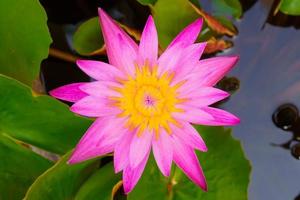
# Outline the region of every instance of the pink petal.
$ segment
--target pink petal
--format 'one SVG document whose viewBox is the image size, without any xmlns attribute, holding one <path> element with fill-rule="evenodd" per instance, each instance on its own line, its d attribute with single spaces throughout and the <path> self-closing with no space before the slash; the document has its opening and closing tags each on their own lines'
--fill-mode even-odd
<svg viewBox="0 0 300 200">
<path fill-rule="evenodd" d="M 226 75 L 234 66 L 237 62 L 239 58 L 238 56 L 233 56 L 229 57 L 218 57 L 202 60 L 200 60 L 200 61 L 195 72 L 198 75 L 203 75 L 201 76 L 202 78 L 201 85 L 213 86 L 214 85 Z"/>
<path fill-rule="evenodd" d="M 128 63 L 131 63 L 135 61 L 131 59 L 137 58 L 136 57 L 138 51 L 138 47 L 136 43 L 112 20 L 100 7 L 99 9 L 100 23 L 102 30 L 104 41 L 105 41 L 106 49 L 110 64 L 111 64 L 123 70 L 128 70 Z M 131 66 L 134 70 L 134 65 Z M 127 56 L 130 55 L 130 57 Z M 130 62 L 127 61 L 130 60 Z"/>
<path fill-rule="evenodd" d="M 140 178 L 145 167 L 150 153 L 150 150 L 148 153 L 140 163 L 137 167 L 133 168 L 129 165 L 126 166 L 123 172 L 123 185 L 125 194 L 128 194 L 134 187 L 137 183 Z"/>
<path fill-rule="evenodd" d="M 229 126 L 236 125 L 240 123 L 240 119 L 234 115 L 226 111 L 220 109 L 209 107 L 204 107 L 200 109 L 204 110 L 203 111 L 211 115 L 214 119 L 212 120 L 207 120 L 200 121 L 198 122 L 202 122 L 198 124 L 216 126 Z"/>
<path fill-rule="evenodd" d="M 201 43 L 198 43 L 187 46 L 184 50 L 182 54 L 181 58 L 177 64 L 178 65 L 174 65 L 174 69 L 173 69 L 175 73 L 175 77 L 173 79 L 172 84 L 174 85 L 179 82 L 182 81 L 185 76 L 189 74 L 194 70 L 198 63 L 200 58 L 203 53 L 207 43 L 205 42 Z"/>
<path fill-rule="evenodd" d="M 158 40 L 156 28 L 153 19 L 151 15 L 150 15 L 147 21 L 142 34 L 139 47 L 139 55 L 140 59 L 142 62 L 143 65 L 147 59 L 148 60 L 151 67 L 155 65 L 157 61 L 158 49 Z"/>
<path fill-rule="evenodd" d="M 169 176 L 170 174 L 171 167 L 173 158 L 173 151 L 172 144 L 170 136 L 166 133 L 164 129 L 160 129 L 159 139 L 154 136 L 152 141 L 153 153 L 157 164 L 160 170 L 164 176 Z"/>
<path fill-rule="evenodd" d="M 185 174 L 196 184 L 204 190 L 207 191 L 207 186 L 204 174 L 200 165 L 197 157 L 193 149 L 187 145 L 181 142 L 181 140 L 174 136 L 172 142 L 173 140 L 174 157 L 173 155 L 174 161 L 178 167 L 182 169 Z"/>
<path fill-rule="evenodd" d="M 109 64 L 102 62 L 98 61 L 86 60 L 77 60 L 77 64 L 81 70 L 91 77 L 97 80 L 114 81 L 117 79 L 115 78 L 123 78 L 125 77 L 123 73 L 115 67 Z"/>
<path fill-rule="evenodd" d="M 114 165 L 115 173 L 117 173 L 124 169 L 129 163 L 128 158 L 130 149 L 130 145 L 133 137 L 135 133 L 134 131 L 129 131 L 129 130 L 123 134 L 120 138 L 120 139 L 116 144 L 114 151 Z"/>
<path fill-rule="evenodd" d="M 228 97 L 230 94 L 226 92 L 216 88 L 210 87 L 200 87 L 196 90 L 194 90 L 190 92 L 187 90 L 184 91 L 179 88 L 178 92 L 179 92 L 181 98 L 187 99 L 183 104 L 197 107 L 201 107 L 213 104 L 214 103 L 224 99 Z"/>
<path fill-rule="evenodd" d="M 147 129 L 145 129 L 145 130 L 140 137 L 136 133 L 133 137 L 130 147 L 129 157 L 130 165 L 132 168 L 136 168 L 141 162 L 145 157 L 150 150 L 151 146 L 152 138 L 152 131 L 150 131 Z"/>
<path fill-rule="evenodd" d="M 193 70 L 199 61 L 200 57 L 205 49 L 206 43 L 195 43 L 197 44 L 192 44 L 186 47 L 182 46 L 179 44 L 167 50 L 162 54 L 158 60 L 158 72 L 160 75 L 163 73 L 168 71 L 175 72 L 175 83 L 172 82 L 172 84 L 175 84 L 180 81 L 188 74 Z"/>
<path fill-rule="evenodd" d="M 231 68 L 235 65 L 239 58 L 240 57 L 234 56 L 232 57 L 221 57 L 211 58 L 203 60 L 200 60 L 200 61 L 195 69 L 191 74 L 186 76 L 185 79 L 188 81 L 179 89 L 183 90 L 192 89 L 196 90 L 200 86 L 213 86 L 226 75 Z"/>
<path fill-rule="evenodd" d="M 137 54 L 138 56 L 137 50 L 133 48 L 127 44 L 126 43 L 125 37 L 120 34 L 118 36 L 119 43 L 118 50 L 120 62 L 120 64 L 122 67 L 122 69 L 127 73 L 125 74 L 132 76 L 130 77 L 134 77 L 135 75 L 135 67 L 137 63 L 138 59 Z"/>
<path fill-rule="evenodd" d="M 184 50 L 183 46 L 177 45 L 167 50 L 159 57 L 158 62 L 158 74 L 161 75 L 166 72 L 171 71 L 171 69 L 173 69 L 179 62 L 182 56 L 183 50 Z"/>
<path fill-rule="evenodd" d="M 83 98 L 89 95 L 79 89 L 79 87 L 87 83 L 73 83 L 71 84 L 65 85 L 58 88 L 54 89 L 49 92 L 50 95 L 58 99 L 65 100 L 65 101 L 74 102 L 78 101 Z"/>
<path fill-rule="evenodd" d="M 213 116 L 199 108 L 185 105 L 177 105 L 177 107 L 184 110 L 184 112 L 172 113 L 173 117 L 179 120 L 183 121 L 187 121 L 191 123 L 197 124 L 201 124 L 204 122 L 210 121 L 214 120 Z"/>
<path fill-rule="evenodd" d="M 200 135 L 194 127 L 188 123 L 184 121 L 181 121 L 179 122 L 181 126 L 180 128 L 172 125 L 171 127 L 172 129 L 172 133 L 176 135 L 176 137 L 182 141 L 187 145 L 194 149 L 197 149 L 201 151 L 206 152 L 207 150 L 207 148 L 204 141 Z"/>
<path fill-rule="evenodd" d="M 170 44 L 167 49 L 169 49 L 179 44 L 185 46 L 187 46 L 194 43 L 196 40 L 201 30 L 202 24 L 203 24 L 203 20 L 204 19 L 200 18 L 195 21 L 182 30 Z"/>
<path fill-rule="evenodd" d="M 115 82 L 107 81 L 94 81 L 80 86 L 80 89 L 86 93 L 92 96 L 105 98 L 112 97 L 121 97 L 121 94 L 113 89 L 113 87 L 117 87 L 120 88 L 123 86 Z"/>
<path fill-rule="evenodd" d="M 104 118 L 98 118 L 86 132 L 77 145 L 71 157 L 68 162 L 70 164 L 76 163 L 99 156 L 112 152 L 115 146 L 115 145 L 119 138 L 123 133 L 125 129 L 123 124 L 125 122 L 123 118 L 116 118 L 106 117 Z"/>
<path fill-rule="evenodd" d="M 122 112 L 116 107 L 110 106 L 108 100 L 106 99 L 101 98 L 92 96 L 88 96 L 78 101 L 70 107 L 70 109 L 71 111 L 80 115 L 86 116 L 89 117 L 99 117 L 115 115 L 119 114 Z"/>
</svg>

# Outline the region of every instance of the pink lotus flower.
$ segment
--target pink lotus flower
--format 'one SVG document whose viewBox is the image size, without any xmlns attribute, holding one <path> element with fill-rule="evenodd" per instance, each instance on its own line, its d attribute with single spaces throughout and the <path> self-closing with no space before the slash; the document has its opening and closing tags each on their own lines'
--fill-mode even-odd
<svg viewBox="0 0 300 200">
<path fill-rule="evenodd" d="M 202 19 L 198 19 L 183 30 L 171 43 L 158 59 L 158 39 L 155 25 L 152 16 L 149 17 L 143 31 L 139 46 L 120 28 L 116 24 L 103 10 L 99 9 L 100 21 L 110 64 L 97 61 L 83 60 L 78 60 L 77 64 L 82 70 L 96 81 L 87 83 L 76 83 L 64 86 L 51 91 L 52 96 L 66 101 L 75 102 L 71 107 L 71 111 L 84 116 L 97 118 L 80 141 L 68 162 L 72 164 L 109 153 L 114 152 L 114 163 L 115 173 L 123 171 L 123 182 L 125 193 L 130 192 L 137 183 L 140 178 L 152 149 L 157 164 L 162 174 L 169 177 L 172 161 L 181 168 L 190 179 L 204 190 L 208 190 L 204 175 L 194 150 L 207 151 L 207 147 L 201 137 L 191 124 L 197 124 L 218 126 L 235 125 L 239 123 L 239 119 L 228 112 L 208 106 L 229 96 L 229 94 L 213 87 L 233 66 L 237 61 L 239 57 L 221 57 L 199 60 L 204 50 L 206 43 L 194 43 L 198 36 L 202 25 Z"/>
</svg>

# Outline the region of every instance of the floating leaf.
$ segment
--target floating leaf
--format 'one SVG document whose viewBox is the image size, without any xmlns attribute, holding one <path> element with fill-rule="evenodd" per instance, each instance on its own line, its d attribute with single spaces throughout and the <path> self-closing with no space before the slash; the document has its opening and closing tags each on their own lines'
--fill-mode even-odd
<svg viewBox="0 0 300 200">
<path fill-rule="evenodd" d="M 231 21 L 227 18 L 223 16 L 219 16 L 221 15 L 217 16 L 215 14 L 214 18 L 220 22 L 221 24 L 230 30 L 234 33 L 237 34 L 238 32 L 237 28 L 235 27 L 232 21 Z"/>
<path fill-rule="evenodd" d="M 38 0 L 0 0 L 0 36 L 1 40 L 0 45 L 0 73 L 10 76 L 30 86 L 32 85 L 33 80 L 38 77 L 41 61 L 48 56 L 48 51 L 51 40 L 47 25 L 47 19 L 46 14 Z"/>
<path fill-rule="evenodd" d="M 75 33 L 73 37 L 73 44 L 75 49 L 79 54 L 87 56 L 94 55 L 100 55 L 105 54 L 105 49 L 104 40 L 102 35 L 98 17 L 94 17 L 81 24 Z M 134 39 L 139 40 L 141 35 L 140 32 L 135 29 L 134 29 L 123 24 L 117 22 L 126 32 L 134 38 Z"/>
<path fill-rule="evenodd" d="M 157 28 L 160 45 L 162 48 L 166 48 L 167 46 L 178 33 L 186 26 L 198 18 L 200 17 L 191 5 L 188 0 L 158 0 L 153 7 L 152 11 Z"/>
<path fill-rule="evenodd" d="M 230 48 L 234 45 L 233 44 L 232 42 L 221 39 L 217 39 L 214 37 L 210 38 L 207 42 L 206 49 L 205 47 L 204 53 L 207 54 L 218 53 L 216 52 L 222 51 L 226 49 Z"/>
<path fill-rule="evenodd" d="M 251 168 L 249 162 L 245 157 L 240 142 L 234 139 L 231 134 L 229 129 L 225 129 L 221 127 L 202 127 L 198 126 L 197 128 L 208 146 L 208 152 L 204 153 L 197 153 L 206 177 L 208 185 L 208 192 L 204 192 L 187 178 L 180 169 L 173 166 L 173 171 L 169 179 L 162 176 L 153 160 L 148 163 L 145 171 L 143 174 L 141 179 L 135 188 L 128 196 L 128 200 L 167 200 L 184 200 L 197 199 L 216 200 L 223 199 L 238 200 L 247 199 L 247 190 L 249 182 Z"/>
<path fill-rule="evenodd" d="M 129 35 L 137 41 L 139 41 L 141 37 L 141 32 L 138 30 L 125 25 L 118 22 L 117 22 L 119 26 L 123 28 Z"/>
<path fill-rule="evenodd" d="M 33 183 L 35 179 L 52 165 L 52 162 L 38 155 L 27 148 L 18 143 L 8 136 L 0 132 L 0 195 L 0 199 L 14 200 L 18 200 L 23 198 L 29 186 Z"/>
<path fill-rule="evenodd" d="M 215 18 L 200 8 L 197 7 L 191 3 L 190 3 L 191 5 L 198 14 L 203 17 L 208 26 L 214 31 L 218 33 L 219 34 L 224 34 L 229 36 L 233 36 L 237 34 L 236 30 L 232 30 L 225 26 Z"/>
<path fill-rule="evenodd" d="M 154 5 L 157 1 L 158 0 L 136 0 L 143 5 Z"/>
<path fill-rule="evenodd" d="M 75 200 L 96 199 L 106 200 L 110 200 L 112 199 L 115 192 L 114 190 L 114 186 L 117 185 L 116 189 L 122 186 L 122 182 L 118 182 L 122 179 L 121 178 L 120 174 L 116 175 L 114 172 L 113 163 L 108 163 L 103 167 L 96 171 L 81 187 L 77 193 L 76 196 Z"/>
<path fill-rule="evenodd" d="M 237 30 L 232 26 L 222 25 L 218 20 L 201 9 L 188 0 L 158 0 L 151 10 L 153 14 L 154 18 L 158 31 L 159 41 L 162 48 L 165 48 L 180 31 L 186 26 L 198 18 L 203 17 L 208 27 L 215 32 L 219 34 L 223 34 L 227 35 L 232 36 L 237 34 Z M 205 31 L 210 35 L 205 37 L 211 37 L 213 33 L 209 31 L 209 32 Z"/>
<path fill-rule="evenodd" d="M 73 37 L 73 44 L 75 49 L 78 53 L 82 55 L 86 55 L 103 54 L 105 51 L 104 44 L 104 40 L 101 31 L 99 23 L 99 19 L 98 17 L 94 17 L 81 24 L 75 33 Z"/>
<path fill-rule="evenodd" d="M 31 185 L 24 199 L 27 200 L 41 200 L 41 196 L 43 200 L 57 200 L 74 199 L 75 196 L 80 187 L 97 168 L 99 165 L 99 161 L 95 160 L 91 160 L 78 164 L 73 165 L 69 165 L 66 163 L 68 158 L 70 154 L 69 153 L 64 156 L 54 166 L 49 169 L 43 174 L 37 178 L 35 182 Z"/>
<path fill-rule="evenodd" d="M 0 92 L 1 96 L 0 101 L 0 130 L 1 130 L 12 137 L 46 150 L 56 153 L 62 154 L 73 148 L 90 124 L 92 120 L 76 116 L 68 110 L 68 106 L 50 97 L 45 95 L 34 97 L 31 92 L 30 88 L 15 80 L 2 75 L 0 75 Z"/>
<path fill-rule="evenodd" d="M 284 13 L 288 15 L 293 15 L 297 16 L 300 15 L 300 1 L 298 0 L 281 0 L 279 7 L 279 10 Z"/>
<path fill-rule="evenodd" d="M 241 4 L 239 0 L 212 0 L 212 6 L 215 13 L 219 15 L 228 15 L 232 16 L 236 18 L 240 18 L 242 14 L 242 8 Z"/>
</svg>

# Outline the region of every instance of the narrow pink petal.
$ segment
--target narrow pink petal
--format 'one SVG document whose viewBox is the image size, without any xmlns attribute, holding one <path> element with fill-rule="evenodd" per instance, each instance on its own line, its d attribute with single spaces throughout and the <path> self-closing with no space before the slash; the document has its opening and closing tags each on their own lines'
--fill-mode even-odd
<svg viewBox="0 0 300 200">
<path fill-rule="evenodd" d="M 189 74 L 194 70 L 198 63 L 200 58 L 203 53 L 207 43 L 205 42 L 201 43 L 197 43 L 190 45 L 185 48 L 181 57 L 179 61 L 174 67 L 173 71 L 175 72 L 175 76 L 172 81 L 172 85 L 174 85 L 183 80 L 184 77 Z"/>
<path fill-rule="evenodd" d="M 78 101 L 83 98 L 89 95 L 79 89 L 79 87 L 87 83 L 73 83 L 71 84 L 65 85 L 58 88 L 54 89 L 49 92 L 50 95 L 58 99 L 64 100 L 65 101 L 74 102 Z"/>
<path fill-rule="evenodd" d="M 205 48 L 206 44 L 207 43 L 195 43 L 197 44 L 192 44 L 185 47 L 183 46 L 177 45 L 167 50 L 162 54 L 158 60 L 158 73 L 161 74 L 168 71 L 173 72 L 175 72 L 175 76 L 173 82 L 172 80 L 172 84 L 175 84 L 182 80 L 182 78 L 183 78 L 193 70 L 199 61 L 200 58 Z"/>
<path fill-rule="evenodd" d="M 130 146 L 132 139 L 135 133 L 136 132 L 132 131 L 128 130 L 121 136 L 119 141 L 116 144 L 114 151 L 114 165 L 115 173 L 117 173 L 124 169 L 129 163 L 128 156 L 129 156 Z"/>
<path fill-rule="evenodd" d="M 111 105 L 109 105 L 110 102 L 106 99 L 101 98 L 92 96 L 88 96 L 78 101 L 70 107 L 70 109 L 71 111 L 80 115 L 81 115 L 89 117 L 97 117 L 110 116 L 120 114 L 120 110 L 116 107 L 114 107 Z"/>
<path fill-rule="evenodd" d="M 76 147 L 68 162 L 70 164 L 78 163 L 79 162 L 109 153 L 113 151 L 116 143 L 121 135 L 123 134 L 124 130 L 124 124 L 125 120 L 122 118 L 117 118 L 105 117 L 103 118 L 98 118 L 89 128 L 79 142 Z"/>
<path fill-rule="evenodd" d="M 214 119 L 212 120 L 202 121 L 198 121 L 200 122 L 202 122 L 198 124 L 217 126 L 229 126 L 236 125 L 240 123 L 240 119 L 234 115 L 226 111 L 220 109 L 209 107 L 204 107 L 200 109 L 204 110 L 203 111 L 211 115 Z"/>
<path fill-rule="evenodd" d="M 183 109 L 183 112 L 173 113 L 172 114 L 176 119 L 184 121 L 187 121 L 194 124 L 201 124 L 205 122 L 214 120 L 213 116 L 199 108 L 185 105 L 177 105 L 178 108 Z"/>
<path fill-rule="evenodd" d="M 201 30 L 202 24 L 203 24 L 203 20 L 204 19 L 200 18 L 195 21 L 182 30 L 170 44 L 167 49 L 168 49 L 179 44 L 179 43 L 184 45 L 182 46 L 187 46 L 195 42 Z"/>
<path fill-rule="evenodd" d="M 201 85 L 213 86 L 214 85 L 226 75 L 234 66 L 237 62 L 239 58 L 238 56 L 232 56 L 230 57 L 218 57 L 201 60 L 200 61 L 195 72 L 196 75 L 201 76 Z"/>
<path fill-rule="evenodd" d="M 160 170 L 164 176 L 169 176 L 170 174 L 171 167 L 173 158 L 173 151 L 172 144 L 170 136 L 166 133 L 164 129 L 160 129 L 159 139 L 154 136 L 152 141 L 153 153 L 157 164 Z"/>
<path fill-rule="evenodd" d="M 81 90 L 88 94 L 92 96 L 105 98 L 112 97 L 121 97 L 121 94 L 113 89 L 115 87 L 121 87 L 123 86 L 118 83 L 110 81 L 94 81 L 80 86 L 80 90 Z"/>
<path fill-rule="evenodd" d="M 114 81 L 117 79 L 115 78 L 125 78 L 124 74 L 118 69 L 115 67 L 109 64 L 102 62 L 98 61 L 86 60 L 77 60 L 77 64 L 81 70 L 91 77 L 97 80 Z"/>
<path fill-rule="evenodd" d="M 127 73 L 126 74 L 131 76 L 132 77 L 136 76 L 135 75 L 135 67 L 137 63 L 138 59 L 138 54 L 137 50 L 128 45 L 124 36 L 120 34 L 118 36 L 119 43 L 118 50 L 120 62 L 120 66 L 122 66 L 123 71 Z M 116 51 L 117 53 L 117 50 Z"/>
<path fill-rule="evenodd" d="M 139 60 L 143 61 L 142 62 L 143 65 L 147 59 L 151 67 L 155 65 L 157 61 L 158 49 L 158 38 L 156 28 L 152 16 L 150 15 L 147 21 L 142 34 L 139 47 Z"/>
<path fill-rule="evenodd" d="M 151 146 L 152 139 L 153 133 L 147 129 L 145 129 L 145 130 L 140 137 L 136 133 L 133 137 L 130 147 L 129 157 L 130 165 L 132 168 L 136 168 L 141 162 L 150 150 Z"/>
<path fill-rule="evenodd" d="M 203 86 L 213 86 L 226 75 L 226 73 L 233 68 L 233 67 L 237 62 L 239 58 L 238 56 L 234 56 L 230 57 L 218 57 L 201 60 L 200 61 L 194 71 L 189 75 L 184 78 L 187 80 L 187 84 L 183 85 L 182 88 L 184 90 L 189 87 L 192 86 L 196 87 Z"/>
<path fill-rule="evenodd" d="M 127 194 L 132 191 L 132 190 L 137 183 L 140 178 L 145 167 L 150 153 L 150 150 L 147 154 L 137 167 L 133 168 L 129 165 L 126 166 L 123 172 L 123 185 L 125 194 Z"/>
<path fill-rule="evenodd" d="M 158 62 L 158 74 L 161 75 L 166 72 L 171 71 L 179 62 L 181 58 L 184 51 L 184 50 L 183 46 L 177 45 L 172 48 L 167 50 L 159 57 Z"/>
<path fill-rule="evenodd" d="M 136 58 L 138 50 L 138 46 L 137 45 L 114 21 L 114 20 L 109 17 L 103 10 L 99 8 L 100 23 L 102 30 L 104 41 L 105 41 L 106 49 L 110 64 L 111 64 L 122 70 L 127 69 L 128 71 L 128 60 L 131 59 L 131 62 L 135 62 L 132 59 Z M 132 67 L 134 70 L 134 64 Z M 127 56 L 130 55 L 130 57 Z"/>
<path fill-rule="evenodd" d="M 204 141 L 200 135 L 194 127 L 188 123 L 184 121 L 180 121 L 179 124 L 180 122 L 181 127 L 179 128 L 173 125 L 171 126 L 172 130 L 173 135 L 174 134 L 187 145 L 194 149 L 197 149 L 201 151 L 206 152 L 207 150 L 207 148 Z"/>
<path fill-rule="evenodd" d="M 183 144 L 180 139 L 174 136 L 173 139 L 174 157 L 173 155 L 174 161 L 178 167 L 182 169 L 185 174 L 196 184 L 204 190 L 207 191 L 207 186 L 204 174 L 200 165 L 197 157 L 193 149 L 187 145 Z"/>
<path fill-rule="evenodd" d="M 190 93 L 189 90 L 185 90 L 185 91 L 179 89 L 178 91 L 180 95 L 180 97 L 185 99 L 187 100 L 183 103 L 181 104 L 188 105 L 189 105 L 197 107 L 201 107 L 213 104 L 214 103 L 224 99 L 228 97 L 230 94 L 226 92 L 216 88 L 210 87 L 208 87 L 204 86 L 206 87 L 200 87 L 196 90 L 192 90 Z"/>
</svg>

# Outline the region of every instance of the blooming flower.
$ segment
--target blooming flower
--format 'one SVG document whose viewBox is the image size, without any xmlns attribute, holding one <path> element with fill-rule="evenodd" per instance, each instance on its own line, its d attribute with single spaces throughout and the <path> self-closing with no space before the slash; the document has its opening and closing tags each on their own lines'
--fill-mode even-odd
<svg viewBox="0 0 300 200">
<path fill-rule="evenodd" d="M 87 131 L 76 147 L 68 162 L 72 164 L 109 153 L 114 151 L 114 163 L 115 173 L 123 171 L 123 185 L 126 193 L 131 191 L 140 178 L 152 149 L 157 164 L 163 175 L 169 176 L 172 162 L 176 163 L 192 181 L 203 189 L 207 190 L 205 178 L 194 149 L 206 152 L 207 148 L 202 138 L 191 124 L 214 125 L 235 125 L 239 123 L 239 119 L 228 112 L 208 106 L 227 97 L 228 93 L 213 87 L 233 66 L 237 61 L 238 57 L 221 57 L 199 60 L 204 50 L 206 43 L 194 43 L 198 36 L 202 25 L 202 19 L 197 20 L 185 28 L 171 43 L 158 59 L 158 39 L 155 25 L 152 16 L 148 18 L 138 46 L 103 10 L 99 9 L 100 21 L 105 42 L 109 64 L 103 62 L 87 60 L 78 60 L 77 63 L 81 70 L 97 81 L 86 83 L 76 83 L 63 86 L 50 92 L 53 97 L 75 103 L 70 107 L 72 112 L 89 117 L 96 117 L 95 121 Z"/>
</svg>

